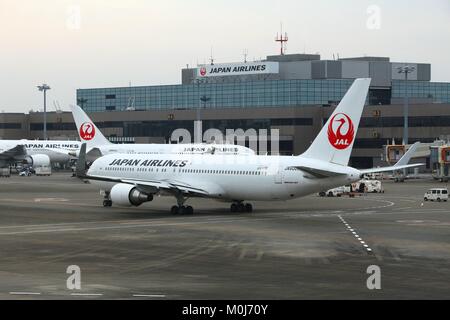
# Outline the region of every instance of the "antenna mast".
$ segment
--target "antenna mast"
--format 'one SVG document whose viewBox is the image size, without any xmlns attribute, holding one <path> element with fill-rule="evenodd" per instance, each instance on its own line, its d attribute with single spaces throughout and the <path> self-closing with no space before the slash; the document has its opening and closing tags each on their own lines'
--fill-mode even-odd
<svg viewBox="0 0 450 320">
<path fill-rule="evenodd" d="M 244 63 L 247 63 L 248 50 L 246 49 L 244 49 L 243 53 L 244 59 Z"/>
<path fill-rule="evenodd" d="M 212 65 L 214 65 L 213 50 L 212 46 L 211 48 L 210 63 Z"/>
<path fill-rule="evenodd" d="M 276 35 L 275 41 L 280 43 L 280 55 L 284 55 L 285 51 L 285 44 L 288 40 L 288 37 L 286 32 L 285 32 L 283 37 L 282 23 L 281 26 L 281 31 L 279 35 L 277 32 L 277 37 Z"/>
</svg>

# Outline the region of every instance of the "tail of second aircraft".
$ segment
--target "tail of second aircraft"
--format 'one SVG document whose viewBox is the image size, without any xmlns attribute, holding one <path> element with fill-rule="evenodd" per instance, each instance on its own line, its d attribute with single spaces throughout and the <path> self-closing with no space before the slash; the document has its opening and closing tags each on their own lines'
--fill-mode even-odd
<svg viewBox="0 0 450 320">
<path fill-rule="evenodd" d="M 300 156 L 310 158 L 347 166 L 353 146 L 355 138 L 371 80 L 370 78 L 363 78 L 355 80 L 320 132 L 307 151 Z"/>
<path fill-rule="evenodd" d="M 70 105 L 73 116 L 81 142 L 87 143 L 88 148 L 97 147 L 103 145 L 110 144 L 109 140 L 105 138 L 101 132 L 94 123 L 79 106 Z"/>
</svg>

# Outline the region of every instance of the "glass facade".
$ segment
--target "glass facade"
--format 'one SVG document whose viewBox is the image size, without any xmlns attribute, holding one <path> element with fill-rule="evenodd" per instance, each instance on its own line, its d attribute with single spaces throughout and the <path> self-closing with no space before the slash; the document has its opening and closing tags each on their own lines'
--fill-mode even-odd
<svg viewBox="0 0 450 320">
<path fill-rule="evenodd" d="M 408 127 L 447 127 L 450 123 L 450 116 L 408 116 Z M 360 127 L 367 128 L 377 128 L 400 127 L 404 126 L 404 117 L 374 117 L 368 118 L 364 117 L 361 118 Z"/>
<path fill-rule="evenodd" d="M 350 79 L 329 80 L 272 80 L 228 83 L 211 83 L 184 85 L 153 86 L 88 89 L 77 89 L 77 103 L 88 112 L 123 110 L 130 108 L 137 110 L 172 109 L 187 109 L 200 107 L 215 108 L 267 107 L 272 106 L 320 105 L 327 104 L 340 100 L 354 81 Z"/>
<path fill-rule="evenodd" d="M 190 131 L 193 136 L 194 131 L 193 122 L 189 120 L 168 120 L 164 121 L 125 121 L 103 122 L 95 122 L 99 129 L 108 128 L 122 128 L 126 137 L 146 136 L 149 137 L 169 137 L 175 129 L 184 128 Z M 211 128 L 218 129 L 225 133 L 225 130 L 231 128 L 239 128 L 244 130 L 251 129 L 259 130 L 260 129 L 265 129 L 269 131 L 272 127 L 285 126 L 313 126 L 313 118 L 273 118 L 269 119 L 241 119 L 219 120 L 203 120 L 202 125 L 203 131 Z M 47 129 L 50 131 L 76 131 L 76 125 L 73 123 L 47 123 Z M 30 123 L 30 130 L 35 131 L 43 131 L 43 123 Z"/>
<path fill-rule="evenodd" d="M 409 81 L 406 85 L 406 81 L 398 80 L 394 80 L 392 83 L 392 98 L 402 98 L 406 96 L 406 88 L 408 91 L 408 96 L 414 98 L 428 98 L 437 103 L 450 103 L 450 83 L 438 82 L 416 81 Z"/>
<path fill-rule="evenodd" d="M 283 107 L 305 105 L 326 105 L 340 100 L 354 81 L 351 79 L 328 79 L 324 80 L 273 80 L 224 83 L 206 83 L 186 85 L 147 86 L 87 89 L 77 89 L 77 103 L 88 112 L 114 111 L 123 110 L 130 108 L 136 110 L 188 109 L 201 107 L 214 108 L 276 107 Z M 450 103 L 450 83 L 444 83 L 421 81 L 408 81 L 408 93 L 410 97 L 419 98 L 429 98 L 438 103 Z M 369 96 L 369 104 L 390 104 L 390 98 L 403 98 L 406 93 L 406 82 L 401 80 L 393 80 L 391 89 L 382 90 L 378 89 L 371 90 Z"/>
</svg>

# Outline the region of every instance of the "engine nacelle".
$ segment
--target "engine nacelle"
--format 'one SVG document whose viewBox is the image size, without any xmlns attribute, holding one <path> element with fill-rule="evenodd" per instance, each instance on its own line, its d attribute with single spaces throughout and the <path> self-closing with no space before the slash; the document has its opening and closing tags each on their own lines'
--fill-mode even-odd
<svg viewBox="0 0 450 320">
<path fill-rule="evenodd" d="M 30 155 L 26 156 L 25 161 L 28 164 L 34 167 L 45 166 L 50 166 L 50 158 L 48 155 L 42 154 L 33 154 L 35 155 Z"/>
<path fill-rule="evenodd" d="M 133 206 L 138 206 L 145 202 L 152 201 L 153 199 L 153 195 L 144 193 L 138 190 L 135 186 L 127 184 L 121 183 L 114 185 L 111 189 L 110 193 L 110 197 L 113 203 L 120 206 L 124 206 L 128 207 Z"/>
</svg>

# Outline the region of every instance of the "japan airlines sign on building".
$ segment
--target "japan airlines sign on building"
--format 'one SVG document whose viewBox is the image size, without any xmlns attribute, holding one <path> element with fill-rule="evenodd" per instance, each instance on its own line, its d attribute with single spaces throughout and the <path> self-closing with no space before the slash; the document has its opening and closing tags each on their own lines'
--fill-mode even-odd
<svg viewBox="0 0 450 320">
<path fill-rule="evenodd" d="M 279 73 L 279 66 L 278 62 L 246 62 L 248 63 L 230 64 L 224 64 L 204 65 L 197 68 L 197 78 L 209 77 L 226 76 L 243 75 L 266 74 L 275 74 Z"/>
</svg>

